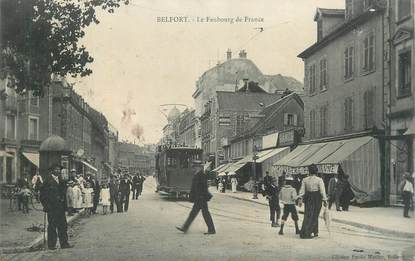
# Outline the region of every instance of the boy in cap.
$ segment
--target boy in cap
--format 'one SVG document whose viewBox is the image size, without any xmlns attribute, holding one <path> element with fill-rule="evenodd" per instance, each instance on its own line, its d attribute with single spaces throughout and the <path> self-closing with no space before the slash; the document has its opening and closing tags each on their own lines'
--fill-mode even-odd
<svg viewBox="0 0 415 261">
<path fill-rule="evenodd" d="M 296 189 L 292 187 L 292 183 L 293 179 L 292 177 L 286 177 L 284 181 L 282 181 L 282 185 L 283 185 L 280 191 L 280 199 L 283 203 L 284 204 L 283 213 L 281 221 L 281 225 L 279 233 L 281 235 L 283 235 L 283 231 L 284 225 L 290 213 L 291 213 L 291 218 L 294 220 L 295 224 L 295 228 L 296 234 L 300 233 L 298 225 L 298 216 L 295 204 L 297 198 L 297 194 Z"/>
</svg>

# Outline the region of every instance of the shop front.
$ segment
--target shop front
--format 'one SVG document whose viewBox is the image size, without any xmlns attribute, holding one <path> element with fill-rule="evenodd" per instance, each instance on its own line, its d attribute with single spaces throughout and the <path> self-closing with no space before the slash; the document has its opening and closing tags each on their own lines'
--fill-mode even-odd
<svg viewBox="0 0 415 261">
<path fill-rule="evenodd" d="M 308 175 L 308 166 L 312 164 L 316 164 L 319 171 L 319 175 L 323 178 L 326 184 L 332 176 L 340 174 L 346 174 L 350 176 L 349 181 L 354 192 L 358 203 L 380 201 L 382 196 L 381 179 L 381 157 L 379 141 L 375 137 L 367 136 L 363 137 L 341 140 L 300 145 L 295 149 L 283 158 L 275 163 L 273 167 L 273 173 L 278 176 L 285 175 Z"/>
</svg>

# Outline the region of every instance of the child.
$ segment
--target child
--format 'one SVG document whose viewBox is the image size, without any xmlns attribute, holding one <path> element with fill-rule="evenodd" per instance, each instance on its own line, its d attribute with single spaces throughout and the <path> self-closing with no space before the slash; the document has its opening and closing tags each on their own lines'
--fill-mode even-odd
<svg viewBox="0 0 415 261">
<path fill-rule="evenodd" d="M 85 211 L 85 215 L 89 217 L 91 215 L 93 204 L 93 190 L 91 187 L 89 182 L 88 181 L 85 185 L 85 189 L 83 190 L 84 198 L 83 197 Z"/>
<path fill-rule="evenodd" d="M 74 211 L 73 212 L 74 206 L 73 207 L 74 199 L 74 192 L 73 188 L 74 184 L 73 181 L 69 181 L 68 183 L 68 187 L 66 193 L 66 197 L 68 213 L 69 216 L 72 216 Z"/>
<path fill-rule="evenodd" d="M 72 189 L 73 193 L 73 212 L 77 212 L 78 210 L 82 208 L 82 194 L 79 183 L 77 182 L 75 182 Z"/>
<path fill-rule="evenodd" d="M 29 206 L 28 208 L 29 199 L 32 195 L 32 193 L 28 186 L 29 185 L 24 185 L 20 191 L 19 193 L 21 202 L 22 204 L 22 209 L 23 213 L 29 213 Z"/>
<path fill-rule="evenodd" d="M 219 192 L 223 193 L 224 191 L 224 184 L 222 178 L 219 182 L 218 189 L 219 187 Z"/>
<path fill-rule="evenodd" d="M 107 213 L 107 209 L 109 205 L 110 207 L 110 192 L 108 187 L 107 184 L 103 184 L 102 187 L 100 194 L 100 204 L 102 205 L 103 209 L 103 214 L 105 215 Z"/>
<path fill-rule="evenodd" d="M 280 200 L 283 202 L 284 206 L 282 219 L 281 221 L 281 225 L 279 233 L 281 235 L 283 235 L 283 231 L 284 225 L 290 213 L 291 213 L 291 217 L 295 223 L 295 228 L 296 234 L 299 234 L 300 232 L 298 225 L 298 216 L 295 204 L 297 197 L 297 193 L 295 189 L 291 186 L 293 179 L 292 177 L 286 177 L 285 180 L 280 183 L 283 185 L 280 191 Z"/>
</svg>

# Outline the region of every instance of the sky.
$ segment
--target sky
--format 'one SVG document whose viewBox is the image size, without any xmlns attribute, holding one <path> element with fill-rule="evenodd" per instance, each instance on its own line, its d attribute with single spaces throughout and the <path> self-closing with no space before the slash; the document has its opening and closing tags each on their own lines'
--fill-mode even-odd
<svg viewBox="0 0 415 261">
<path fill-rule="evenodd" d="M 119 132 L 121 140 L 135 141 L 139 143 L 157 143 L 162 135 L 162 129 L 167 122 L 165 115 L 171 107 L 162 104 L 183 104 L 189 107 L 195 107 L 192 94 L 195 90 L 195 82 L 205 71 L 226 59 L 226 51 L 229 47 L 236 58 L 241 48 L 247 51 L 247 58 L 252 60 L 265 75 L 280 74 L 293 77 L 302 82 L 304 73 L 303 62 L 296 56 L 316 41 L 316 26 L 313 18 L 317 7 L 330 8 L 344 8 L 344 0 L 212 0 L 208 1 L 196 0 L 130 0 L 130 4 L 119 8 L 112 14 L 101 12 L 97 15 L 101 23 L 88 27 L 82 43 L 94 58 L 94 63 L 89 66 L 94 73 L 87 77 L 69 80 L 90 105 L 102 112 L 108 120 Z M 183 17 L 187 17 L 187 22 L 160 22 L 163 17 Z M 235 22 L 239 16 L 243 21 Z M 186 107 L 180 105 L 181 110 Z"/>
</svg>

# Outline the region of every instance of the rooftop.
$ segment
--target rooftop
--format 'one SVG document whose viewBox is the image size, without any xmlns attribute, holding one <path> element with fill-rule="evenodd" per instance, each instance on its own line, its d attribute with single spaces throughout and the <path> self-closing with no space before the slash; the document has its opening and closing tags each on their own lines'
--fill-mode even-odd
<svg viewBox="0 0 415 261">
<path fill-rule="evenodd" d="M 258 111 L 262 109 L 262 106 L 266 106 L 274 102 L 282 96 L 279 94 L 274 94 L 258 92 L 233 92 L 217 91 L 218 106 L 220 110 L 237 111 Z"/>
<path fill-rule="evenodd" d="M 357 27 L 355 26 L 362 24 L 366 22 L 370 19 L 378 15 L 379 14 L 383 13 L 384 9 L 377 9 L 376 11 L 372 12 L 368 10 L 364 12 L 356 17 L 350 20 L 345 21 L 341 23 L 331 32 L 319 41 L 309 47 L 298 55 L 297 57 L 304 59 L 307 58 L 321 48 L 325 46 L 342 35 L 351 31 Z"/>
</svg>

